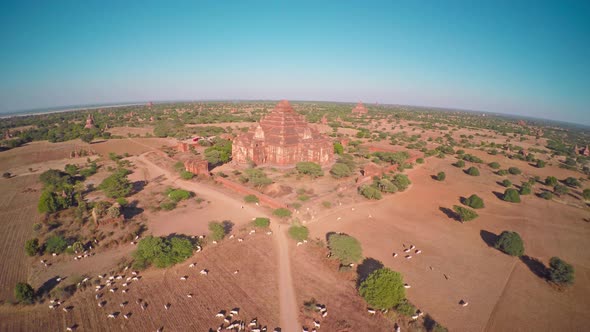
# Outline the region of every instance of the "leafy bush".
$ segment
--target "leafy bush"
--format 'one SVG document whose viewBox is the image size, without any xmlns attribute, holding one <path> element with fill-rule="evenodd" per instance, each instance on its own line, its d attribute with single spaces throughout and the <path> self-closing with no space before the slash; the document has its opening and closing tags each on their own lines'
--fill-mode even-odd
<svg viewBox="0 0 590 332">
<path fill-rule="evenodd" d="M 416 161 L 417 164 L 422 164 L 424 163 L 424 159 L 422 158 L 417 158 Z"/>
<path fill-rule="evenodd" d="M 383 192 L 390 193 L 394 193 L 398 191 L 398 189 L 393 182 L 388 179 L 384 178 L 382 179 L 380 179 L 377 183 L 378 188 Z"/>
<path fill-rule="evenodd" d="M 268 218 L 258 217 L 253 222 L 256 227 L 265 228 L 269 226 L 270 224 L 270 219 Z"/>
<path fill-rule="evenodd" d="M 518 175 L 522 173 L 522 172 L 519 168 L 515 167 L 510 167 L 508 170 L 509 173 L 514 175 Z"/>
<path fill-rule="evenodd" d="M 472 208 L 477 209 L 483 208 L 485 207 L 483 199 L 476 195 L 477 194 L 473 194 L 467 198 L 463 201 L 463 204 Z"/>
<path fill-rule="evenodd" d="M 125 197 L 131 194 L 133 186 L 127 178 L 127 174 L 129 174 L 129 171 L 125 169 L 119 169 L 112 174 L 108 177 L 104 179 L 98 188 L 104 191 L 105 195 L 112 198 Z"/>
<path fill-rule="evenodd" d="M 542 160 L 538 159 L 536 163 L 536 167 L 539 168 L 544 168 L 546 166 L 546 162 Z"/>
<path fill-rule="evenodd" d="M 402 174 L 395 174 L 392 180 L 392 183 L 401 191 L 403 191 L 407 189 L 411 183 L 411 182 L 407 176 L 408 175 Z"/>
<path fill-rule="evenodd" d="M 41 195 L 38 204 L 38 211 L 41 213 L 52 213 L 58 211 L 60 208 L 60 204 L 55 193 L 52 192 L 47 190 L 44 190 Z"/>
<path fill-rule="evenodd" d="M 338 179 L 352 175 L 352 171 L 349 167 L 349 166 L 343 163 L 335 163 L 332 168 L 331 167 L 330 173 L 333 177 Z"/>
<path fill-rule="evenodd" d="M 246 169 L 240 179 L 243 182 L 248 182 L 257 187 L 261 188 L 270 184 L 274 181 L 267 177 L 263 170 L 255 168 L 250 169 Z"/>
<path fill-rule="evenodd" d="M 569 192 L 569 188 L 567 186 L 559 184 L 557 184 L 554 188 L 554 192 L 560 196 L 567 194 Z"/>
<path fill-rule="evenodd" d="M 508 189 L 506 189 L 502 197 L 503 200 L 509 202 L 515 203 L 519 203 L 520 201 L 520 197 L 519 193 L 516 189 L 510 188 Z"/>
<path fill-rule="evenodd" d="M 507 170 L 499 170 L 498 172 L 497 170 L 497 175 L 504 176 L 505 176 L 509 173 L 508 172 Z"/>
<path fill-rule="evenodd" d="M 552 176 L 548 176 L 545 180 L 545 185 L 553 187 L 558 184 L 558 182 L 557 178 Z"/>
<path fill-rule="evenodd" d="M 334 148 L 334 153 L 339 155 L 343 154 L 344 150 L 344 148 L 342 144 L 338 142 L 336 142 L 333 144 Z"/>
<path fill-rule="evenodd" d="M 134 268 L 143 268 L 153 264 L 159 268 L 163 268 L 168 267 L 183 261 L 192 256 L 193 250 L 193 245 L 188 239 L 177 236 L 170 238 L 148 236 L 138 242 L 137 249 L 133 254 L 135 259 L 134 264 Z"/>
<path fill-rule="evenodd" d="M 244 201 L 247 203 L 257 203 L 259 202 L 259 198 L 255 195 L 251 194 L 244 196 Z"/>
<path fill-rule="evenodd" d="M 440 181 L 444 181 L 446 177 L 446 176 L 445 172 L 439 172 L 436 176 L 436 180 Z"/>
<path fill-rule="evenodd" d="M 585 200 L 590 200 L 590 189 L 584 189 L 582 195 Z"/>
<path fill-rule="evenodd" d="M 505 178 L 502 182 L 502 184 L 504 187 L 508 187 L 507 188 L 512 186 L 512 182 L 510 180 L 506 179 Z"/>
<path fill-rule="evenodd" d="M 309 175 L 313 178 L 316 178 L 324 175 L 323 171 L 321 168 L 321 166 L 315 163 L 311 162 L 300 162 L 296 164 L 296 169 L 300 174 L 304 174 Z"/>
<path fill-rule="evenodd" d="M 459 160 L 453 164 L 452 165 L 456 167 L 461 168 L 465 166 L 465 162 L 463 160 Z"/>
<path fill-rule="evenodd" d="M 34 300 L 35 293 L 33 288 L 28 283 L 20 282 L 16 284 L 14 291 L 15 298 L 20 302 L 28 304 L 32 304 Z"/>
<path fill-rule="evenodd" d="M 293 225 L 289 228 L 288 232 L 290 237 L 297 241 L 300 241 L 307 240 L 309 233 L 307 227 L 300 225 Z"/>
<path fill-rule="evenodd" d="M 61 253 L 66 249 L 68 245 L 66 241 L 62 236 L 58 235 L 54 235 L 46 240 L 45 245 L 45 251 L 51 253 Z"/>
<path fill-rule="evenodd" d="M 470 221 L 478 217 L 478 214 L 473 210 L 463 207 L 454 204 L 453 209 L 461 222 L 463 222 Z"/>
<path fill-rule="evenodd" d="M 489 167 L 493 169 L 498 169 L 502 166 L 497 162 L 492 162 L 488 164 Z"/>
<path fill-rule="evenodd" d="M 37 238 L 32 239 L 28 240 L 27 240 L 25 244 L 25 252 L 26 252 L 28 256 L 34 256 L 38 253 L 40 248 L 39 246 L 39 242 Z"/>
<path fill-rule="evenodd" d="M 169 200 L 160 203 L 160 208 L 164 210 L 169 211 L 173 210 L 177 207 L 177 203 L 173 201 L 167 201 Z"/>
<path fill-rule="evenodd" d="M 520 235 L 516 232 L 507 231 L 503 231 L 498 238 L 494 246 L 496 248 L 511 256 L 516 256 L 521 257 L 524 253 L 524 245 Z"/>
<path fill-rule="evenodd" d="M 354 237 L 343 234 L 334 234 L 329 237 L 328 241 L 330 250 L 333 255 L 340 260 L 341 264 L 346 265 L 360 261 L 362 258 L 362 251 L 360 242 L 356 239 Z"/>
<path fill-rule="evenodd" d="M 558 257 L 551 257 L 549 265 L 549 280 L 556 283 L 561 284 L 572 284 L 574 280 L 574 269 L 572 265 L 564 261 Z"/>
<path fill-rule="evenodd" d="M 371 273 L 359 286 L 359 293 L 366 301 L 370 306 L 376 309 L 389 309 L 401 303 L 405 298 L 405 292 L 403 280 L 401 274 L 386 268 L 381 268 Z"/>
<path fill-rule="evenodd" d="M 411 317 L 412 316 L 417 312 L 417 308 L 411 303 L 406 299 L 405 299 L 395 306 L 395 310 L 402 315 Z"/>
<path fill-rule="evenodd" d="M 565 184 L 571 187 L 581 187 L 581 184 L 579 180 L 573 177 L 569 177 L 564 180 L 564 182 Z"/>
<path fill-rule="evenodd" d="M 210 237 L 214 240 L 217 241 L 223 239 L 226 234 L 226 232 L 225 227 L 221 223 L 213 221 L 211 221 L 208 226 L 209 229 L 211 233 Z"/>
<path fill-rule="evenodd" d="M 359 193 L 363 196 L 368 199 L 374 199 L 378 200 L 382 198 L 381 192 L 376 188 L 372 186 L 368 185 L 364 185 L 359 188 Z"/>
<path fill-rule="evenodd" d="M 553 198 L 553 194 L 551 192 L 547 191 L 543 191 L 540 195 L 540 197 L 546 200 L 551 200 Z"/>
<path fill-rule="evenodd" d="M 191 172 L 185 170 L 181 170 L 183 171 L 180 171 L 180 177 L 185 180 L 189 180 L 193 178 L 194 176 L 195 175 Z"/>
<path fill-rule="evenodd" d="M 473 176 L 479 176 L 480 174 L 479 169 L 473 166 L 469 168 L 468 167 L 467 171 L 466 171 L 468 175 Z"/>
<path fill-rule="evenodd" d="M 172 201 L 177 202 L 191 198 L 194 194 L 189 191 L 188 191 L 180 189 L 174 189 L 170 188 L 170 189 L 166 191 L 167 197 L 172 200 Z"/>
<path fill-rule="evenodd" d="M 281 218 L 287 218 L 291 216 L 292 214 L 293 213 L 289 210 L 285 208 L 278 208 L 273 211 L 273 215 L 274 215 Z"/>
</svg>

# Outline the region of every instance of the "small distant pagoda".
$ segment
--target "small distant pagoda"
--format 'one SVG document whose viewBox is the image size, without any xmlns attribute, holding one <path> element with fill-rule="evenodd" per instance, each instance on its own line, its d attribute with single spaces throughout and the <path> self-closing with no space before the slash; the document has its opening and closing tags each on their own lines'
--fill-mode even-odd
<svg viewBox="0 0 590 332">
<path fill-rule="evenodd" d="M 329 137 L 320 133 L 309 125 L 303 116 L 295 112 L 287 100 L 283 100 L 277 104 L 274 110 L 260 120 L 256 126 L 251 127 L 249 131 L 235 138 L 232 145 L 232 158 L 235 163 L 242 164 L 252 162 L 257 165 L 295 166 L 298 162 L 308 161 L 324 165 L 334 162 L 334 150 L 332 141 Z"/>
<path fill-rule="evenodd" d="M 574 148 L 574 152 L 579 155 L 586 156 L 590 156 L 590 150 L 588 145 L 585 146 L 587 147 L 580 149 L 579 149 L 577 145 Z"/>
<path fill-rule="evenodd" d="M 94 121 L 92 114 L 89 114 L 87 118 L 86 123 L 84 127 L 86 129 L 91 129 L 95 128 Z"/>
<path fill-rule="evenodd" d="M 352 110 L 352 114 L 358 116 L 360 116 L 368 114 L 368 111 L 360 101 L 359 102 L 356 107 Z"/>
<path fill-rule="evenodd" d="M 326 116 L 326 114 L 324 114 L 321 119 L 321 124 L 327 125 L 328 124 L 328 120 Z"/>
<path fill-rule="evenodd" d="M 9 129 L 6 129 L 5 133 L 4 131 L 4 139 L 7 140 L 11 139 L 12 137 L 12 136 Z"/>
</svg>

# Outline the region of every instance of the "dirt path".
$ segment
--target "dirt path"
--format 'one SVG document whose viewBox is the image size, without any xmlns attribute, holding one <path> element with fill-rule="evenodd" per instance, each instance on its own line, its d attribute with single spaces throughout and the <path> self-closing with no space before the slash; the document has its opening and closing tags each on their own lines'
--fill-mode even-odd
<svg viewBox="0 0 590 332">
<path fill-rule="evenodd" d="M 298 321 L 297 306 L 291 270 L 288 239 L 286 233 L 287 229 L 286 225 L 273 224 L 272 229 L 275 236 L 275 241 L 279 251 L 278 260 L 279 258 L 279 288 L 280 310 L 280 320 L 282 329 L 287 332 L 299 330 L 300 326 Z"/>
<path fill-rule="evenodd" d="M 507 277 L 503 287 L 502 292 L 498 298 L 489 316 L 488 320 L 484 329 L 484 331 L 490 331 L 490 324 L 493 320 L 493 319 L 496 314 L 499 305 L 506 292 L 506 291 L 514 273 L 516 266 L 519 261 L 515 259 L 514 263 Z"/>
<path fill-rule="evenodd" d="M 280 319 L 282 330 L 288 332 L 299 330 L 298 315 L 297 305 L 292 277 L 291 270 L 288 240 L 286 233 L 287 229 L 286 225 L 281 226 L 279 223 L 271 223 L 271 229 L 274 235 L 276 248 L 278 249 L 279 283 Z M 178 176 L 154 163 L 143 154 L 137 158 L 148 167 L 148 171 L 149 177 L 153 178 L 163 173 L 168 178 L 165 182 L 171 183 L 178 187 L 196 192 L 204 196 L 213 201 L 221 202 L 229 209 L 234 209 L 240 211 L 256 212 L 260 216 L 270 217 L 267 211 L 252 205 L 245 205 L 242 201 L 206 185 L 190 181 L 183 180 Z"/>
</svg>

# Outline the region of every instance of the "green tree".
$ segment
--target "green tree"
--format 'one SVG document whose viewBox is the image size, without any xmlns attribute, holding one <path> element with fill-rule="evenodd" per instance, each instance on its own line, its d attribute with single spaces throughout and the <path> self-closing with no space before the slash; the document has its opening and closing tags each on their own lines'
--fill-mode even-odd
<svg viewBox="0 0 590 332">
<path fill-rule="evenodd" d="M 475 209 L 480 209 L 485 207 L 483 199 L 476 195 L 477 194 L 472 194 L 472 195 L 465 199 L 463 202 L 465 205 Z"/>
<path fill-rule="evenodd" d="M 444 181 L 446 177 L 446 176 L 445 172 L 439 172 L 436 176 L 436 180 L 440 181 Z"/>
<path fill-rule="evenodd" d="M 25 250 L 28 256 L 34 256 L 38 253 L 40 248 L 39 246 L 39 242 L 37 238 L 35 238 L 33 239 L 27 240 L 25 244 Z"/>
<path fill-rule="evenodd" d="M 558 184 L 558 182 L 557 178 L 552 176 L 548 176 L 545 180 L 545 185 L 553 187 Z"/>
<path fill-rule="evenodd" d="M 244 196 L 244 201 L 247 203 L 257 203 L 259 202 L 259 198 L 255 195 L 251 194 Z"/>
<path fill-rule="evenodd" d="M 401 274 L 386 268 L 381 268 L 373 272 L 360 284 L 359 291 L 360 294 L 370 306 L 376 309 L 388 309 L 401 303 L 405 298 L 405 292 L 403 280 Z"/>
<path fill-rule="evenodd" d="M 502 197 L 503 200 L 509 202 L 516 203 L 520 203 L 520 197 L 519 193 L 516 189 L 510 188 L 508 189 L 506 189 Z"/>
<path fill-rule="evenodd" d="M 562 196 L 568 193 L 569 192 L 569 188 L 567 186 L 559 184 L 556 184 L 554 188 L 554 192 L 560 196 Z"/>
<path fill-rule="evenodd" d="M 581 187 L 581 184 L 579 180 L 573 177 L 567 177 L 564 181 L 565 184 L 571 187 Z"/>
<path fill-rule="evenodd" d="M 453 209 L 461 222 L 465 222 L 473 220 L 477 218 L 478 214 L 473 210 L 463 207 L 454 204 Z"/>
<path fill-rule="evenodd" d="M 242 181 L 248 182 L 255 186 L 259 188 L 261 188 L 268 185 L 272 183 L 272 180 L 266 176 L 266 174 L 261 169 L 253 168 L 251 169 L 246 169 L 244 172 L 244 176 L 242 177 Z"/>
<path fill-rule="evenodd" d="M 496 170 L 500 168 L 502 166 L 497 162 L 492 162 L 488 164 L 489 167 Z"/>
<path fill-rule="evenodd" d="M 342 163 L 335 163 L 332 168 L 331 167 L 330 173 L 333 177 L 338 179 L 352 175 L 352 171 L 351 170 L 346 164 Z"/>
<path fill-rule="evenodd" d="M 211 221 L 208 226 L 211 233 L 211 238 L 216 241 L 223 239 L 226 234 L 225 227 L 220 223 L 219 222 Z"/>
<path fill-rule="evenodd" d="M 536 167 L 539 168 L 544 168 L 546 166 L 546 162 L 540 159 L 538 159 L 536 163 Z"/>
<path fill-rule="evenodd" d="M 60 205 L 57 199 L 57 197 L 53 192 L 46 190 L 44 190 L 41 195 L 38 204 L 38 211 L 41 213 L 52 213 L 58 211 L 60 207 Z"/>
<path fill-rule="evenodd" d="M 109 176 L 102 181 L 98 188 L 102 190 L 105 194 L 107 196 L 112 198 L 125 197 L 131 194 L 133 186 L 128 179 L 127 175 L 129 171 L 124 169 L 119 169 Z"/>
<path fill-rule="evenodd" d="M 479 169 L 473 166 L 472 166 L 466 170 L 467 174 L 473 176 L 479 176 L 480 174 Z"/>
<path fill-rule="evenodd" d="M 549 280 L 556 283 L 561 284 L 572 284 L 574 280 L 574 269 L 572 265 L 564 261 L 558 257 L 551 257 L 549 265 Z"/>
<path fill-rule="evenodd" d="M 464 167 L 465 166 L 465 162 L 462 160 L 456 160 L 458 161 L 454 163 L 453 166 L 460 168 Z"/>
<path fill-rule="evenodd" d="M 582 195 L 585 200 L 590 200 L 590 189 L 584 189 Z"/>
<path fill-rule="evenodd" d="M 508 170 L 509 173 L 514 175 L 518 175 L 522 173 L 522 172 L 519 168 L 515 167 L 510 167 Z"/>
<path fill-rule="evenodd" d="M 508 187 L 507 188 L 512 186 L 512 182 L 508 179 L 504 179 L 502 182 L 502 184 L 504 187 Z"/>
<path fill-rule="evenodd" d="M 20 302 L 28 304 L 32 304 L 34 300 L 34 297 L 35 293 L 33 288 L 28 283 L 20 282 L 16 284 L 14 291 L 15 298 Z"/>
<path fill-rule="evenodd" d="M 551 192 L 547 191 L 543 191 L 540 195 L 540 197 L 546 200 L 551 200 L 553 198 L 553 194 Z"/>
<path fill-rule="evenodd" d="M 169 239 L 158 237 L 149 236 L 142 239 L 138 244 L 137 249 L 133 254 L 135 260 L 134 265 L 135 268 L 144 268 L 152 264 L 159 268 L 163 268 L 168 267 L 183 261 L 192 256 L 193 248 L 193 244 L 186 238 L 175 236 Z"/>
<path fill-rule="evenodd" d="M 524 245 L 520 235 L 516 232 L 507 231 L 503 231 L 497 239 L 494 247 L 502 251 L 507 254 L 512 256 L 516 256 L 521 257 L 524 253 Z"/>
<path fill-rule="evenodd" d="M 329 246 L 330 250 L 333 255 L 340 260 L 341 264 L 348 265 L 352 263 L 356 263 L 362 259 L 362 250 L 360 242 L 356 239 L 354 237 L 343 234 L 333 234 L 328 238 Z"/>
<path fill-rule="evenodd" d="M 340 155 L 342 155 L 344 151 L 344 149 L 341 143 L 337 142 L 335 142 L 334 145 L 334 153 Z"/>
<path fill-rule="evenodd" d="M 287 218 L 291 216 L 292 214 L 290 210 L 285 208 L 278 208 L 273 211 L 273 215 L 274 215 L 281 218 Z"/>
<path fill-rule="evenodd" d="M 304 174 L 309 175 L 313 178 L 315 178 L 320 177 L 324 175 L 323 171 L 321 168 L 321 166 L 315 163 L 311 162 L 300 162 L 296 164 L 296 169 L 300 174 Z"/>
<path fill-rule="evenodd" d="M 529 182 L 524 182 L 526 183 L 523 183 L 519 191 L 520 195 L 528 195 L 532 193 L 531 185 L 527 183 Z"/>
<path fill-rule="evenodd" d="M 390 193 L 394 193 L 398 191 L 398 189 L 389 179 L 383 178 L 378 181 L 378 185 L 379 189 L 383 192 Z"/>
<path fill-rule="evenodd" d="M 189 180 L 193 178 L 194 176 L 195 175 L 191 172 L 185 170 L 181 170 L 183 171 L 180 171 L 180 177 L 185 180 Z"/>
<path fill-rule="evenodd" d="M 289 227 L 288 233 L 290 237 L 297 241 L 303 241 L 308 239 L 309 233 L 307 227 L 300 225 L 293 224 L 290 228 Z"/>
<path fill-rule="evenodd" d="M 94 134 L 90 133 L 85 133 L 81 135 L 80 134 L 80 138 L 83 142 L 87 143 L 91 143 L 92 142 L 94 138 Z"/>
<path fill-rule="evenodd" d="M 46 252 L 53 253 L 62 253 L 67 247 L 67 242 L 62 236 L 58 235 L 54 235 L 46 240 L 45 247 Z"/>
<path fill-rule="evenodd" d="M 270 223 L 270 218 L 258 217 L 253 222 L 256 227 L 265 228 L 269 227 Z"/>
<path fill-rule="evenodd" d="M 373 199 L 378 200 L 382 198 L 381 192 L 376 188 L 372 186 L 368 185 L 364 185 L 359 188 L 359 193 L 363 196 L 368 199 Z"/>
<path fill-rule="evenodd" d="M 397 174 L 393 176 L 392 182 L 400 191 L 404 191 L 408 188 L 411 183 L 411 182 L 407 176 L 408 175 L 402 174 Z"/>
</svg>

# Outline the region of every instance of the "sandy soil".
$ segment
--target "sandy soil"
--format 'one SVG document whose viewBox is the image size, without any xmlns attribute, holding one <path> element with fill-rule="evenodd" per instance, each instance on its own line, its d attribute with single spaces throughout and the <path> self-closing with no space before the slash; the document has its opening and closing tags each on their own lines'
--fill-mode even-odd
<svg viewBox="0 0 590 332">
<path fill-rule="evenodd" d="M 531 195 L 524 197 L 522 203 L 514 204 L 501 201 L 492 193 L 503 189 L 495 183 L 500 178 L 482 166 L 481 177 L 470 177 L 451 165 L 455 160 L 430 158 L 425 166 L 409 172 L 413 185 L 405 193 L 398 193 L 378 202 L 369 202 L 350 208 L 335 208 L 325 212 L 308 225 L 314 237 L 324 238 L 326 233 L 331 231 L 344 232 L 356 237 L 363 243 L 364 256 L 376 258 L 392 269 L 402 272 L 405 281 L 413 286 L 408 291 L 408 299 L 453 331 L 522 330 L 524 326 L 515 324 L 505 316 L 508 312 L 531 325 L 551 327 L 555 329 L 578 330 L 590 322 L 588 316 L 581 313 L 590 309 L 589 273 L 590 254 L 582 248 L 590 233 L 590 228 L 583 218 L 588 215 L 588 210 L 544 200 Z M 558 256 L 573 264 L 576 270 L 577 281 L 570 291 L 561 293 L 555 291 L 531 272 L 524 263 L 489 247 L 485 241 L 504 230 L 512 230 L 520 233 L 525 243 L 526 254 L 539 259 L 546 264 L 551 256 Z M 481 217 L 464 225 L 449 218 L 438 208 L 459 204 L 459 197 L 477 194 L 485 200 L 486 208 L 478 212 Z M 423 252 L 410 260 L 403 259 L 403 248 L 415 244 Z M 444 170 L 448 178 L 443 182 L 432 181 L 431 175 Z M 462 307 L 457 304 L 462 299 L 469 301 L 469 307 Z M 529 302 L 537 309 L 529 311 Z M 401 254 L 396 258 L 391 257 L 394 252 Z M 567 315 L 571 318 L 564 322 L 562 318 Z M 526 282 L 531 279 L 537 278 L 537 282 Z"/>
</svg>

